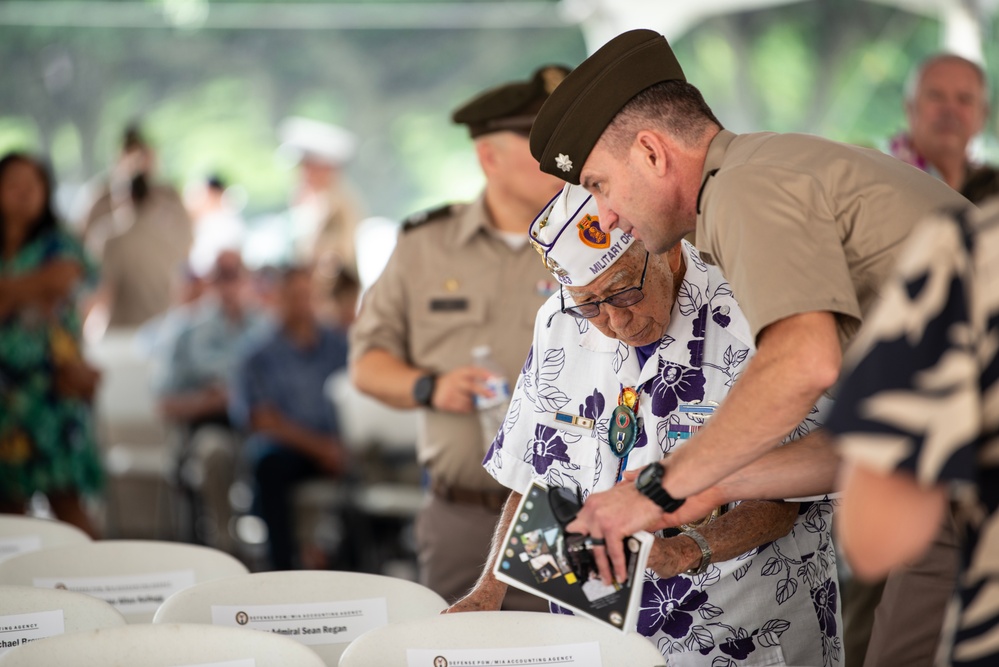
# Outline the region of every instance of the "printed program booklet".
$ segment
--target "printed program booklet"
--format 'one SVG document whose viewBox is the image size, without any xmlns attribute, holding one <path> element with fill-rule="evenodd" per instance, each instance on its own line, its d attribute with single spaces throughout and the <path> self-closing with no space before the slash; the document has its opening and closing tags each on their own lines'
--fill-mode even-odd
<svg viewBox="0 0 999 667">
<path fill-rule="evenodd" d="M 505 583 L 546 599 L 574 613 L 605 622 L 622 631 L 630 631 L 636 627 L 645 569 L 654 537 L 643 530 L 625 539 L 628 577 L 626 582 L 606 586 L 594 571 L 583 582 L 573 569 L 567 552 L 564 534 L 549 504 L 547 487 L 535 481 L 525 492 L 505 540 L 503 551 L 494 568 L 494 575 Z"/>
</svg>

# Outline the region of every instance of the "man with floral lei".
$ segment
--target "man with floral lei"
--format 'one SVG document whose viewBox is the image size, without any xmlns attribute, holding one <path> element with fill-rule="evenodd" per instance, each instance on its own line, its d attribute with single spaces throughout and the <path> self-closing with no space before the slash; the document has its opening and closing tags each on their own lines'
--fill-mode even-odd
<svg viewBox="0 0 999 667">
<path fill-rule="evenodd" d="M 662 255 L 650 254 L 638 240 L 618 229 L 605 231 L 592 198 L 581 187 L 568 185 L 531 225 L 531 240 L 562 287 L 538 312 L 531 351 L 518 380 L 507 417 L 484 461 L 485 469 L 513 492 L 495 532 L 493 555 L 475 588 L 448 611 L 498 609 L 507 588 L 490 573 L 523 491 L 532 480 L 576 491 L 581 499 L 628 479 L 682 445 L 713 415 L 754 351 L 750 328 L 719 270 L 702 262 L 693 246 L 683 240 Z M 822 500 L 754 500 L 719 508 L 709 517 L 676 533 L 657 535 L 646 572 L 637 630 L 655 643 L 672 665 L 729 666 L 759 664 L 839 665 L 841 661 L 841 634 L 835 557 L 831 541 L 831 502 Z M 819 405 L 788 439 L 797 438 L 817 426 L 826 406 Z"/>
</svg>

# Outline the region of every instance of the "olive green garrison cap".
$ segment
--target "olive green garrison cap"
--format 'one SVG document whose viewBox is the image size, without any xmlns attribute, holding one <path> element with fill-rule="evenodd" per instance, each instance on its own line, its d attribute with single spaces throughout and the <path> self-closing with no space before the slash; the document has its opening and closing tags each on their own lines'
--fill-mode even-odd
<svg viewBox="0 0 999 667">
<path fill-rule="evenodd" d="M 467 125 L 473 138 L 492 132 L 503 131 L 514 131 L 526 135 L 530 130 L 539 109 L 555 88 L 563 81 L 570 70 L 566 67 L 559 65 L 547 65 L 535 71 L 530 79 L 523 81 L 513 81 L 487 90 L 466 102 L 453 112 L 452 119 L 455 123 Z"/>
<path fill-rule="evenodd" d="M 579 173 L 594 146 L 609 124 L 626 103 L 643 90 L 656 83 L 673 80 L 686 81 L 683 71 L 666 39 L 657 32 L 643 29 L 629 31 L 617 36 L 594 53 L 569 74 L 542 106 L 535 120 L 530 137 L 530 147 L 542 170 L 578 186 L 580 181 Z"/>
</svg>

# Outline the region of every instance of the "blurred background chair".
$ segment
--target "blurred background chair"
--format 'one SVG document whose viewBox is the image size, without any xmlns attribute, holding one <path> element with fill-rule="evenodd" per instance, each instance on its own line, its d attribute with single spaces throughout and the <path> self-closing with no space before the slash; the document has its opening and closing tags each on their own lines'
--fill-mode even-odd
<svg viewBox="0 0 999 667">
<path fill-rule="evenodd" d="M 45 548 L 86 543 L 91 541 L 90 537 L 80 529 L 68 523 L 53 520 L 14 515 L 0 515 L 0 561 L 19 554 Z"/>
<path fill-rule="evenodd" d="M 164 599 L 182 588 L 214 579 L 247 573 L 246 567 L 232 556 L 217 550 L 201 546 L 155 541 L 110 540 L 48 549 L 12 557 L 0 563 L 0 584 L 60 588 L 85 592 L 108 601 L 120 611 L 129 623 L 148 623 Z"/>
<path fill-rule="evenodd" d="M 107 602 L 89 595 L 63 590 L 37 588 L 28 586 L 12 586 L 0 585 L 0 623 L 4 622 L 6 617 L 43 612 L 60 612 L 64 634 L 104 628 L 120 627 L 126 624 L 126 618 Z"/>
<path fill-rule="evenodd" d="M 339 667 L 408 667 L 408 649 L 439 650 L 446 659 L 448 650 L 476 649 L 480 658 L 486 659 L 490 648 L 500 650 L 510 648 L 525 648 L 592 643 L 599 644 L 601 663 L 605 667 L 664 667 L 665 659 L 648 639 L 636 633 L 624 633 L 605 624 L 579 617 L 531 612 L 498 611 L 460 613 L 407 621 L 372 630 L 351 643 L 344 652 Z"/>
<path fill-rule="evenodd" d="M 171 500 L 172 489 L 173 451 L 165 424 L 157 412 L 151 385 L 153 370 L 152 361 L 138 349 L 134 329 L 110 329 L 97 341 L 90 344 L 86 350 L 87 359 L 102 370 L 102 377 L 95 400 L 95 409 L 98 437 L 108 478 L 104 533 L 109 537 L 130 538 L 172 539 L 176 537 Z"/>
<path fill-rule="evenodd" d="M 202 665 L 220 663 L 234 667 L 324 667 L 322 660 L 306 647 L 282 636 L 242 629 L 199 625 L 133 625 L 53 637 L 16 648 L 0 657 L 2 667 L 38 667 L 42 665 L 71 665 L 75 667 L 174 667 L 180 665 Z"/>
<path fill-rule="evenodd" d="M 241 611 L 269 616 L 305 612 L 322 614 L 325 610 L 317 603 L 326 603 L 330 612 L 359 601 L 367 601 L 380 611 L 366 618 L 352 618 L 317 620 L 317 624 L 341 625 L 346 629 L 330 638 L 330 643 L 310 645 L 329 667 L 336 667 L 345 646 L 365 628 L 370 628 L 383 607 L 385 623 L 393 623 L 438 615 L 447 605 L 444 599 L 432 591 L 411 581 L 378 575 L 350 572 L 304 571 L 282 571 L 250 574 L 202 583 L 178 592 L 166 600 L 155 615 L 153 623 L 198 623 L 211 624 L 218 621 L 219 607 L 241 607 Z M 289 627 L 299 627 L 302 621 L 289 622 Z M 227 622 L 238 622 L 233 614 L 232 621 L 226 616 Z"/>
</svg>

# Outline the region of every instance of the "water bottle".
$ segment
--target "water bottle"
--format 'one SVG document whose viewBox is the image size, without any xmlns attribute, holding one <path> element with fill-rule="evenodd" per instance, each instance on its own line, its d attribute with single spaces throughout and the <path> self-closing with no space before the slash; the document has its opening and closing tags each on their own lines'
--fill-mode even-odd
<svg viewBox="0 0 999 667">
<path fill-rule="evenodd" d="M 502 425 L 509 405 L 510 397 L 509 385 L 502 370 L 492 359 L 490 346 L 484 345 L 472 349 L 473 364 L 486 370 L 491 374 L 485 381 L 485 386 L 493 393 L 491 397 L 475 396 L 475 402 L 482 430 L 484 447 L 487 448 L 491 445 Z"/>
</svg>

